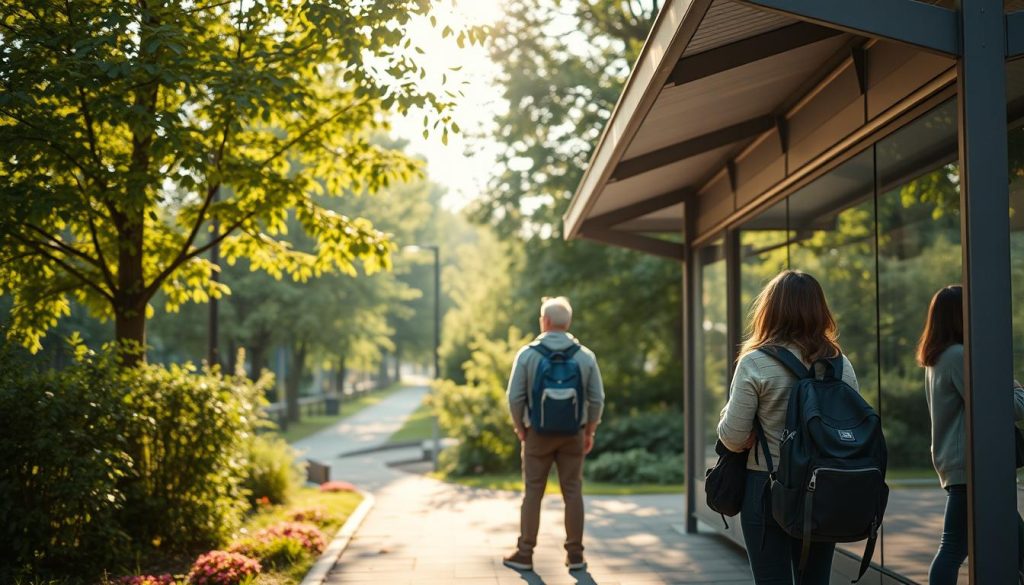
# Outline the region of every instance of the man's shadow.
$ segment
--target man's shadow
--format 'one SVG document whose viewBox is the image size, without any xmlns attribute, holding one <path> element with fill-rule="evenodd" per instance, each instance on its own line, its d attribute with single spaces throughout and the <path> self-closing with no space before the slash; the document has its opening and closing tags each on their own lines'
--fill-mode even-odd
<svg viewBox="0 0 1024 585">
<path fill-rule="evenodd" d="M 569 571 L 570 576 L 574 578 L 576 585 L 598 585 L 588 570 Z M 527 571 L 515 570 L 523 581 L 528 585 L 545 585 L 543 578 L 534 571 Z"/>
</svg>

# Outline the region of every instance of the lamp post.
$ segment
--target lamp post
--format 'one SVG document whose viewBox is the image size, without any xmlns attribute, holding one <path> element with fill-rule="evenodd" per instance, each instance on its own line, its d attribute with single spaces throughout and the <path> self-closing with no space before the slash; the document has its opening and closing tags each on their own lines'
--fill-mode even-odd
<svg viewBox="0 0 1024 585">
<path fill-rule="evenodd" d="M 434 353 L 434 364 L 433 373 L 435 382 L 439 380 L 440 374 L 439 356 L 441 325 L 440 299 L 441 295 L 440 276 L 440 251 L 438 245 L 409 245 L 402 249 L 409 252 L 417 252 L 423 250 L 429 250 L 433 252 L 434 264 Z M 437 471 L 440 439 L 439 427 L 435 403 L 435 410 L 432 427 L 432 447 L 431 451 L 433 470 Z"/>
</svg>

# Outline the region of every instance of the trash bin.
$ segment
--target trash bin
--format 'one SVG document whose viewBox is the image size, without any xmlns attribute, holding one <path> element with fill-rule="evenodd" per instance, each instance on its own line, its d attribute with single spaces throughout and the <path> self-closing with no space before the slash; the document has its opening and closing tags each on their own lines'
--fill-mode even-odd
<svg viewBox="0 0 1024 585">
<path fill-rule="evenodd" d="M 329 416 L 335 416 L 339 414 L 340 410 L 340 404 L 341 402 L 339 397 L 325 397 L 324 401 L 325 403 L 325 414 Z"/>
</svg>

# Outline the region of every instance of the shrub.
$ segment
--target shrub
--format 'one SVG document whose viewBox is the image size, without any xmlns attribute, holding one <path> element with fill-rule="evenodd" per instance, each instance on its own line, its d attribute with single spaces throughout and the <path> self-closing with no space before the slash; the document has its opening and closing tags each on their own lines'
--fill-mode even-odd
<svg viewBox="0 0 1024 585">
<path fill-rule="evenodd" d="M 255 385 L 243 377 L 224 376 L 215 371 L 198 372 L 193 366 L 144 365 L 123 371 L 109 354 L 93 355 L 76 347 L 77 362 L 59 372 L 38 372 L 16 351 L 0 349 L 0 459 L 0 583 L 20 575 L 35 578 L 60 577 L 95 583 L 103 569 L 115 569 L 153 546 L 182 553 L 221 543 L 237 526 L 248 506 L 242 485 L 249 440 L 257 423 L 259 401 L 268 378 Z"/>
<path fill-rule="evenodd" d="M 259 562 L 244 555 L 225 551 L 212 551 L 199 557 L 193 564 L 187 580 L 192 585 L 238 585 L 252 582 L 262 569 Z"/>
<path fill-rule="evenodd" d="M 129 440 L 122 434 L 128 415 L 122 404 L 128 389 L 116 381 L 112 362 L 98 358 L 60 373 L 34 371 L 20 351 L 0 350 L 0 527 L 0 583 L 13 581 L 15 572 L 52 577 L 69 568 L 91 576 L 127 552 L 131 541 L 117 514 L 126 503 L 122 480 L 133 472 L 131 457 L 125 452 Z"/>
<path fill-rule="evenodd" d="M 586 477 L 591 480 L 618 483 L 644 483 L 667 484 L 681 483 L 684 479 L 684 459 L 681 454 L 671 455 L 661 455 L 648 452 L 642 449 L 634 449 L 624 452 L 606 452 L 595 459 L 586 463 L 584 469 Z"/>
<path fill-rule="evenodd" d="M 665 409 L 608 417 L 603 421 L 595 438 L 595 444 L 591 456 L 596 457 L 609 452 L 625 452 L 637 449 L 656 454 L 680 454 L 684 452 L 684 419 L 681 412 Z"/>
<path fill-rule="evenodd" d="M 464 366 L 468 385 L 458 385 L 447 379 L 435 383 L 431 399 L 438 413 L 438 422 L 447 435 L 458 440 L 458 445 L 440 454 L 440 464 L 445 471 L 454 475 L 464 475 L 515 470 L 518 466 L 519 443 L 512 430 L 504 390 L 504 383 L 516 351 L 528 340 L 521 337 L 517 329 L 511 328 L 507 340 L 489 340 L 478 337 L 471 344 L 472 356 Z"/>
<path fill-rule="evenodd" d="M 304 549 L 315 555 L 319 555 L 326 548 L 327 540 L 324 534 L 315 526 L 309 524 L 297 522 L 283 522 L 261 530 L 254 535 L 256 538 L 271 539 L 282 537 L 294 539 L 299 542 Z"/>
<path fill-rule="evenodd" d="M 309 522 L 321 526 L 325 524 L 327 520 L 324 509 L 318 507 L 316 508 L 305 508 L 294 511 L 289 516 L 289 520 L 296 522 Z"/>
<path fill-rule="evenodd" d="M 146 364 L 123 374 L 131 389 L 125 401 L 131 415 L 125 431 L 128 438 L 128 452 L 134 462 L 133 472 L 124 482 L 128 502 L 121 514 L 124 527 L 129 527 L 136 541 L 179 551 L 220 544 L 237 528 L 248 506 L 243 489 L 248 442 L 259 416 L 258 406 L 263 392 L 261 384 L 254 384 L 243 377 L 226 376 L 210 371 L 199 372 L 192 365 L 166 367 Z"/>
<path fill-rule="evenodd" d="M 247 490 L 250 503 L 254 506 L 264 497 L 268 503 L 275 504 L 285 503 L 288 499 L 289 495 L 302 485 L 305 474 L 303 465 L 297 462 L 294 450 L 281 438 L 275 435 L 259 434 L 251 437 L 247 442 L 247 454 L 243 487 Z"/>
</svg>

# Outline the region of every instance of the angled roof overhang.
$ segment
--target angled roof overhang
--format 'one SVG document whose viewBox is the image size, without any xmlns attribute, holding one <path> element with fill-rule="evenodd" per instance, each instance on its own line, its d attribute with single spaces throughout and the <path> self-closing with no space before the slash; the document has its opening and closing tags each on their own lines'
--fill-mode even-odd
<svg viewBox="0 0 1024 585">
<path fill-rule="evenodd" d="M 682 234 L 684 202 L 722 172 L 732 175 L 731 161 L 743 150 L 769 134 L 786 141 L 785 114 L 844 61 L 855 57 L 868 38 L 893 39 L 933 54 L 947 56 L 959 51 L 956 13 L 944 7 L 907 0 L 666 0 L 564 217 L 565 238 L 585 237 L 669 257 L 682 258 L 682 245 L 655 237 L 658 232 Z M 892 16 L 878 24 L 878 12 Z"/>
</svg>

